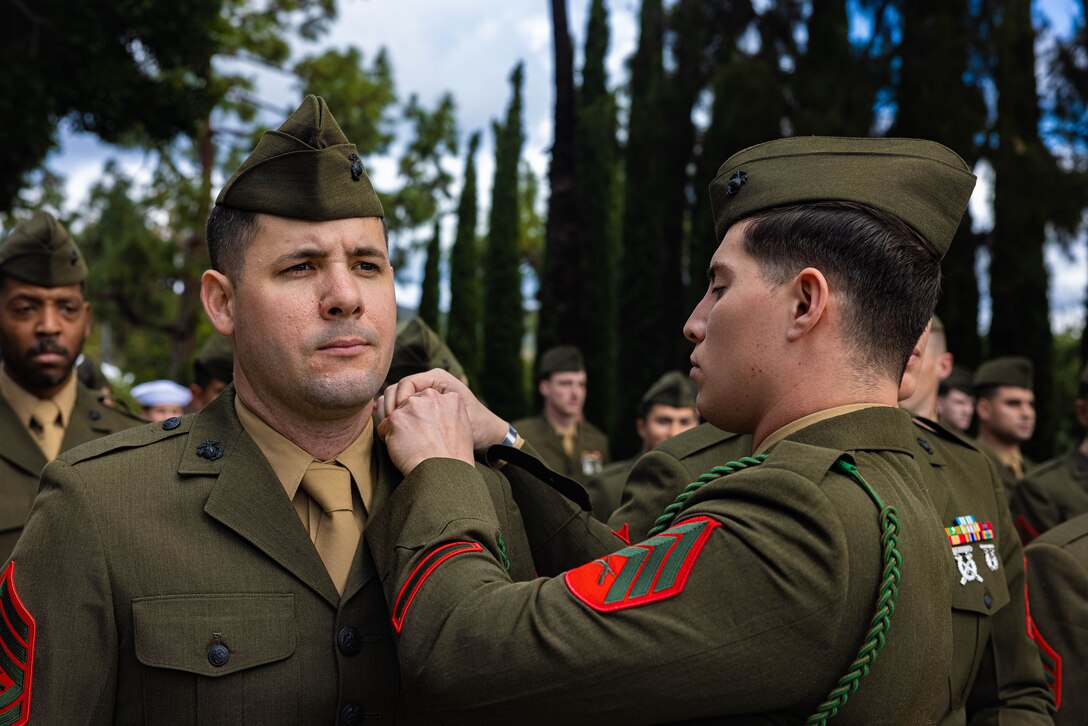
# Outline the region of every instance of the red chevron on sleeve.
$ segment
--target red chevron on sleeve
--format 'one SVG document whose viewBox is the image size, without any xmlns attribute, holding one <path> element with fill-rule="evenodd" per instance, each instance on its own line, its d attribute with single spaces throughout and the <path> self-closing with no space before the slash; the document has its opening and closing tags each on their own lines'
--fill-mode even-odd
<svg viewBox="0 0 1088 726">
<path fill-rule="evenodd" d="M 14 582 L 15 561 L 11 561 L 0 577 L 0 651 L 0 723 L 16 726 L 22 726 L 28 722 L 30 712 L 34 654 L 37 627 L 35 621 L 18 596 Z"/>
<path fill-rule="evenodd" d="M 401 632 L 407 612 L 412 602 L 424 583 L 442 563 L 457 555 L 473 552 L 481 552 L 484 548 L 477 542 L 462 541 L 449 543 L 437 547 L 426 554 L 414 568 L 401 587 L 395 600 L 392 615 L 392 622 L 397 633 Z"/>
</svg>

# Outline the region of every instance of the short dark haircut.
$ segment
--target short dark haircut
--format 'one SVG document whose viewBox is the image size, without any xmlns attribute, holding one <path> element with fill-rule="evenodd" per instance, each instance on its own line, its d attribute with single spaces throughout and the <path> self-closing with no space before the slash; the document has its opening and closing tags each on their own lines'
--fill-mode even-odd
<svg viewBox="0 0 1088 726">
<path fill-rule="evenodd" d="M 912 228 L 893 215 L 853 202 L 819 202 L 764 211 L 751 216 L 745 234 L 745 250 L 758 260 L 765 279 L 774 284 L 785 284 L 806 267 L 818 268 L 842 296 L 844 313 L 843 340 L 858 353 L 862 370 L 901 379 L 911 352 L 933 314 L 941 286 L 940 259 Z"/>
<path fill-rule="evenodd" d="M 236 282 L 240 279 L 244 254 L 256 235 L 259 227 L 258 213 L 219 205 L 215 205 L 209 215 L 206 226 L 206 239 L 212 268 Z M 389 236 L 387 219 L 381 218 L 384 238 L 388 249 Z"/>
<path fill-rule="evenodd" d="M 257 213 L 216 204 L 209 215 L 206 227 L 206 238 L 210 260 L 213 268 L 233 281 L 239 281 L 242 267 L 242 262 L 246 250 L 256 235 L 259 224 Z"/>
</svg>

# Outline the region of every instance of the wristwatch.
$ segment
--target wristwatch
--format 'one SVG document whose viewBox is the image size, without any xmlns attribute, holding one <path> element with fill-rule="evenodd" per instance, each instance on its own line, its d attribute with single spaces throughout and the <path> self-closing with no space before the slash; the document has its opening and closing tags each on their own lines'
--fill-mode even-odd
<svg viewBox="0 0 1088 726">
<path fill-rule="evenodd" d="M 512 424 L 508 424 L 508 430 L 504 438 L 499 443 L 506 446 L 514 446 L 517 440 L 519 435 L 516 429 Z"/>
</svg>

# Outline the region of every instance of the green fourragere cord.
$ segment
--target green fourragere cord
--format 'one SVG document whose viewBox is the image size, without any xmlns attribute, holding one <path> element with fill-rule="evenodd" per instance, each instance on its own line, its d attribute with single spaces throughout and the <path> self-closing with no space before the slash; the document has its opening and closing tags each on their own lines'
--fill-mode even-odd
<svg viewBox="0 0 1088 726">
<path fill-rule="evenodd" d="M 821 726 L 834 717 L 858 688 L 862 679 L 868 674 L 879 652 L 885 644 L 899 589 L 902 558 L 898 548 L 899 524 L 896 508 L 886 505 L 859 472 L 856 466 L 841 456 L 831 468 L 851 478 L 859 484 L 878 509 L 881 528 L 881 543 L 884 565 L 874 613 L 864 643 L 849 669 L 813 714 L 806 719 L 806 726 Z M 746 457 L 715 467 L 687 486 L 656 520 L 648 535 L 653 536 L 667 529 L 676 518 L 688 498 L 704 485 L 735 472 L 762 464 L 768 455 L 760 454 L 753 457 Z"/>
</svg>

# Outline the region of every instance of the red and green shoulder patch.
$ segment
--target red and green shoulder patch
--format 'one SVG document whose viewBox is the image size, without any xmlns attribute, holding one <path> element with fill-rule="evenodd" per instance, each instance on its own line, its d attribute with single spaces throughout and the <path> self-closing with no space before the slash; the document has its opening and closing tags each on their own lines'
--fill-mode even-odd
<svg viewBox="0 0 1088 726">
<path fill-rule="evenodd" d="M 13 579 L 15 564 L 12 560 L 0 576 L 0 646 L 0 718 L 0 726 L 21 726 L 28 722 L 30 711 L 34 653 L 36 634 L 36 623 L 18 596 Z"/>
<path fill-rule="evenodd" d="M 567 586 L 574 596 L 597 611 L 608 612 L 642 605 L 671 597 L 682 592 L 688 577 L 710 535 L 722 523 L 708 517 L 697 517 L 676 525 L 646 540 L 595 560 L 564 574 Z"/>
</svg>

